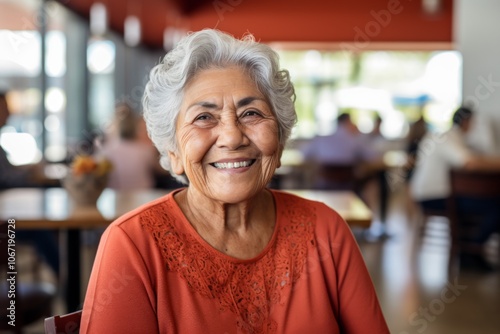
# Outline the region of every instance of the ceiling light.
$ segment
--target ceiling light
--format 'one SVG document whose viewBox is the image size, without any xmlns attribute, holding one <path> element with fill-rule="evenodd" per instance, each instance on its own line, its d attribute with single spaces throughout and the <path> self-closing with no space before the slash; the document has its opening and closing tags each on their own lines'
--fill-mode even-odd
<svg viewBox="0 0 500 334">
<path fill-rule="evenodd" d="M 91 6 L 90 13 L 90 30 L 92 34 L 98 36 L 102 35 L 106 32 L 107 28 L 108 20 L 106 7 L 102 3 L 96 2 Z"/>
<path fill-rule="evenodd" d="M 126 18 L 124 24 L 124 35 L 125 43 L 129 46 L 133 47 L 137 46 L 140 42 L 141 38 L 141 27 L 139 19 L 135 16 L 131 15 Z"/>
<path fill-rule="evenodd" d="M 440 0 L 422 0 L 422 8 L 425 14 L 434 15 L 439 13 L 441 10 L 442 5 L 442 1 Z"/>
</svg>

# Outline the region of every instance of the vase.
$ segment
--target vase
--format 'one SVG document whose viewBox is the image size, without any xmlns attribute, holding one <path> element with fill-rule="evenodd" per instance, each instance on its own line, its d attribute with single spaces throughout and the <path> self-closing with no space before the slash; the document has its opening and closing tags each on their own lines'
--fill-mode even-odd
<svg viewBox="0 0 500 334">
<path fill-rule="evenodd" d="M 108 181 L 108 174 L 100 175 L 96 175 L 92 173 L 77 175 L 70 173 L 61 181 L 63 186 L 74 203 L 73 213 L 78 212 L 92 211 L 97 212 L 97 201 L 100 196 L 107 185 Z"/>
</svg>

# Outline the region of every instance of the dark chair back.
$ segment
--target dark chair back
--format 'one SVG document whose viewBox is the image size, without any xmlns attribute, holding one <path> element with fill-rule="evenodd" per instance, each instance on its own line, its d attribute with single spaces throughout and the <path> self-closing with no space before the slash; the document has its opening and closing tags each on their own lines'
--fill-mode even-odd
<svg viewBox="0 0 500 334">
<path fill-rule="evenodd" d="M 468 236 L 477 231 L 478 222 L 480 221 L 480 217 L 470 216 L 465 217 L 459 210 L 459 206 L 457 199 L 461 197 L 484 199 L 498 199 L 498 205 L 500 205 L 500 171 L 475 171 L 454 169 L 450 171 L 450 181 L 451 193 L 448 202 L 448 215 L 450 220 L 451 234 L 452 239 L 450 253 L 450 261 L 449 265 L 451 270 L 453 259 L 457 256 L 459 252 L 476 253 L 482 253 L 482 247 L 479 245 L 463 241 L 463 237 Z M 467 226 L 458 222 L 458 221 L 468 220 Z M 500 247 L 497 254 L 500 258 Z"/>
<path fill-rule="evenodd" d="M 461 197 L 459 196 L 488 198 L 500 196 L 500 171 L 478 171 L 456 170 L 455 169 L 450 171 L 450 180 L 452 193 L 452 197 Z"/>
<path fill-rule="evenodd" d="M 318 175 L 320 180 L 324 183 L 324 187 L 329 189 L 338 190 L 355 190 L 356 188 L 355 166 L 351 164 L 323 164 L 319 166 Z"/>
<path fill-rule="evenodd" d="M 63 315 L 58 315 L 51 317 L 45 319 L 44 325 L 46 334 L 77 334 L 79 333 L 82 314 L 82 310 Z"/>
<path fill-rule="evenodd" d="M 454 169 L 450 171 L 450 185 L 451 193 L 448 202 L 448 215 L 452 223 L 457 223 L 459 216 L 457 199 L 461 197 L 484 199 L 499 199 L 499 206 L 500 204 L 500 171 L 474 171 Z"/>
</svg>

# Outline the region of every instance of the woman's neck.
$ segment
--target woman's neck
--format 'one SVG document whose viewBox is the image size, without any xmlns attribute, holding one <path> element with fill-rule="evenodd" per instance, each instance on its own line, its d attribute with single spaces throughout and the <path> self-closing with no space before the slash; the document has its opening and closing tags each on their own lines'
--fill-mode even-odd
<svg viewBox="0 0 500 334">
<path fill-rule="evenodd" d="M 275 210 L 273 196 L 268 190 L 264 190 L 247 201 L 234 204 L 218 202 L 201 194 L 194 189 L 189 188 L 176 194 L 175 199 L 188 220 L 202 238 L 219 251 L 238 258 L 250 258 L 259 254 L 265 247 L 271 238 L 274 230 L 275 220 Z"/>
</svg>

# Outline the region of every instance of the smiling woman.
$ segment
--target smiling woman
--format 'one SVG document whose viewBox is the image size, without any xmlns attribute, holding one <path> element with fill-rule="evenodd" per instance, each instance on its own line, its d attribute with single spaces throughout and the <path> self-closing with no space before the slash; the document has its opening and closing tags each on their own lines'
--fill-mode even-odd
<svg viewBox="0 0 500 334">
<path fill-rule="evenodd" d="M 240 40 L 215 30 L 203 30 L 189 35 L 153 69 L 144 95 L 144 114 L 150 136 L 161 154 L 163 166 L 187 185 L 118 219 L 107 230 L 101 240 L 88 288 L 83 311 L 81 333 L 111 332 L 130 333 L 389 333 L 373 287 L 359 251 L 347 225 L 337 213 L 323 204 L 266 188 L 280 162 L 284 146 L 296 121 L 293 86 L 286 70 L 280 70 L 276 53 L 266 45 L 255 42 L 250 35 Z M 120 281 L 126 285 L 126 289 L 114 289 L 114 283 Z"/>
</svg>

